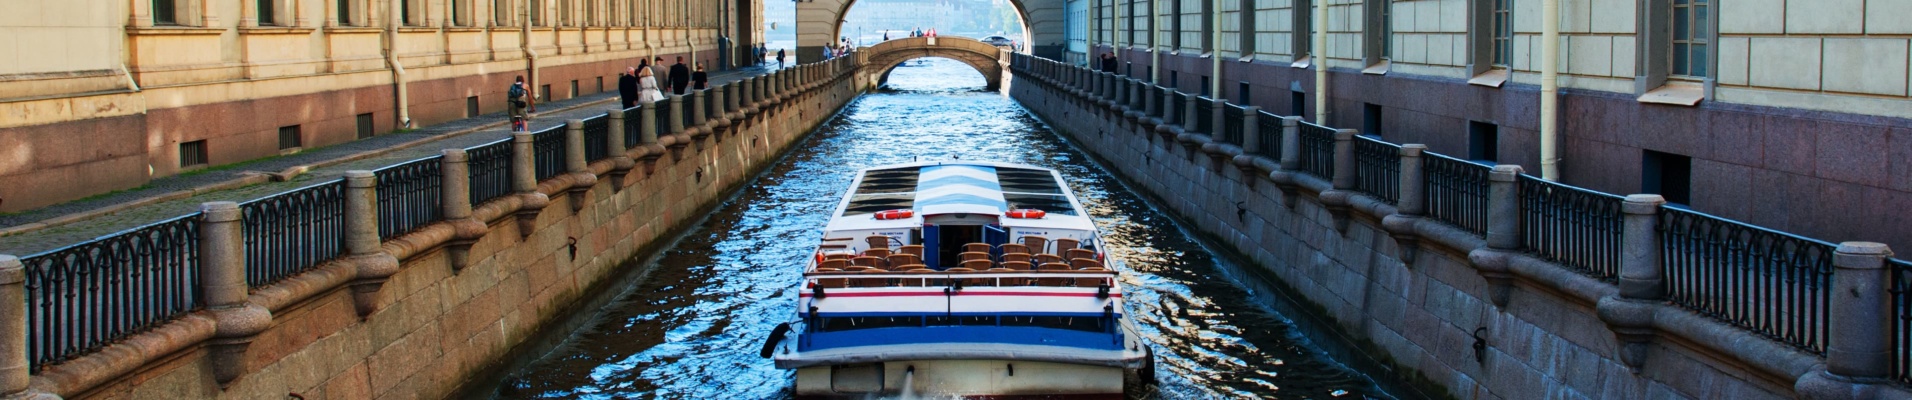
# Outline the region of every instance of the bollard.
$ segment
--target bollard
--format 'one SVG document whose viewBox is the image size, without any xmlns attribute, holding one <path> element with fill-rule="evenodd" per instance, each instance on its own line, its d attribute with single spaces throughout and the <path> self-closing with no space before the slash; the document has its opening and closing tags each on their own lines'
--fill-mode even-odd
<svg viewBox="0 0 1912 400">
<path fill-rule="evenodd" d="M 610 187 L 614 193 L 619 192 L 626 184 L 626 176 L 635 165 L 634 161 L 629 157 L 628 151 L 634 144 L 627 142 L 627 113 L 622 109 L 614 108 L 606 111 L 608 133 L 606 139 L 606 145 L 609 150 L 609 157 L 612 161 L 614 167 L 608 172 L 612 179 Z"/>
<path fill-rule="evenodd" d="M 1657 231 L 1659 224 L 1659 210 L 1666 202 L 1662 196 L 1653 194 L 1636 194 L 1627 196 L 1622 204 L 1623 219 L 1621 264 L 1618 273 L 1619 296 L 1625 299 L 1651 301 L 1662 300 L 1665 294 L 1662 260 L 1662 246 L 1661 237 Z"/>
<path fill-rule="evenodd" d="M 1198 132 L 1199 122 L 1199 118 L 1208 118 L 1209 116 L 1200 115 L 1198 111 L 1199 110 L 1197 105 L 1200 100 L 1199 96 L 1190 95 L 1184 96 L 1185 100 L 1183 106 L 1183 128 L 1185 132 L 1193 133 Z"/>
<path fill-rule="evenodd" d="M 534 137 L 530 132 L 513 133 L 513 159 L 511 175 L 513 191 L 522 199 L 519 209 L 514 211 L 521 237 L 528 237 L 535 229 L 537 216 L 548 203 L 548 197 L 537 191 L 537 178 L 536 180 Z"/>
<path fill-rule="evenodd" d="M 16 256 L 0 254 L 0 398 L 12 398 L 26 391 L 30 385 L 31 373 L 28 351 L 28 332 L 27 297 L 24 283 L 26 275 L 22 262 Z"/>
<path fill-rule="evenodd" d="M 463 149 L 453 148 L 441 150 L 441 182 L 440 193 L 442 218 L 454 227 L 453 238 L 447 242 L 448 260 L 454 274 L 469 265 L 469 248 L 488 231 L 488 226 L 483 222 L 472 218 L 472 207 L 470 193 L 469 154 Z"/>
<path fill-rule="evenodd" d="M 1161 94 L 1160 88 L 1152 85 L 1145 86 L 1147 94 L 1144 96 L 1143 105 L 1146 114 L 1153 120 L 1158 121 L 1164 117 L 1159 103 Z M 1153 122 L 1158 124 L 1160 122 Z"/>
<path fill-rule="evenodd" d="M 1259 154 L 1266 154 L 1266 150 L 1261 147 L 1265 145 L 1261 140 L 1259 132 L 1260 128 L 1259 121 L 1260 108 L 1257 106 L 1244 106 L 1242 125 L 1242 136 L 1240 145 L 1244 151 Z M 1252 184 L 1253 180 L 1246 180 Z"/>
<path fill-rule="evenodd" d="M 1832 293 L 1828 325 L 1838 329 L 1828 329 L 1826 372 L 1850 380 L 1868 380 L 1888 377 L 1892 371 L 1894 344 L 1892 320 L 1893 300 L 1889 285 L 1892 279 L 1885 262 L 1893 254 L 1886 244 L 1872 242 L 1842 242 L 1837 248 L 1833 261 Z"/>
<path fill-rule="evenodd" d="M 676 135 L 682 133 L 690 121 L 685 120 L 683 111 L 685 106 L 684 96 L 674 96 L 668 99 L 671 111 L 667 114 L 669 131 L 662 134 Z"/>
<path fill-rule="evenodd" d="M 199 244 L 200 258 L 199 285 L 205 306 L 217 322 L 213 339 L 209 340 L 208 357 L 212 375 L 222 388 L 243 374 L 246 369 L 245 353 L 254 337 L 271 325 L 272 315 L 268 309 L 248 302 L 249 290 L 246 277 L 245 244 L 240 208 L 235 201 L 203 202 Z M 364 237 L 354 237 L 354 233 L 362 235 L 368 225 L 372 242 L 377 243 L 376 214 L 370 212 L 371 218 L 351 213 L 365 210 L 362 199 L 352 196 L 372 193 L 369 184 L 374 182 L 369 171 L 352 171 L 364 173 L 365 177 L 356 177 L 348 172 L 346 215 L 348 250 L 364 250 Z"/>
<path fill-rule="evenodd" d="M 1300 169 L 1300 145 L 1299 130 L 1300 116 L 1282 116 L 1281 153 L 1279 157 L 1280 169 L 1288 171 L 1295 171 Z"/>
<path fill-rule="evenodd" d="M 571 119 L 566 122 L 564 134 L 566 151 L 565 166 L 567 172 L 578 173 L 585 171 L 588 163 L 586 155 L 583 121 L 579 119 Z"/>
<path fill-rule="evenodd" d="M 1337 190 L 1354 190 L 1357 184 L 1358 174 L 1355 157 L 1353 139 L 1360 133 L 1355 129 L 1338 129 L 1335 133 L 1335 139 L 1333 165 L 1332 187 Z"/>
<path fill-rule="evenodd" d="M 657 118 L 657 108 L 653 105 L 656 103 L 646 103 L 641 105 L 639 113 L 640 145 L 652 145 L 658 143 Z"/>
<path fill-rule="evenodd" d="M 1519 165 L 1495 165 L 1489 174 L 1489 183 L 1486 246 L 1469 252 L 1469 260 L 1483 279 L 1487 281 L 1490 301 L 1498 307 L 1506 307 L 1511 290 L 1513 277 L 1509 265 L 1511 256 L 1520 251 L 1520 214 L 1517 181 L 1522 170 Z"/>
<path fill-rule="evenodd" d="M 377 225 L 377 215 L 376 176 L 370 171 L 354 170 L 345 172 L 344 237 L 347 260 L 358 267 L 356 276 L 351 283 L 355 304 L 362 320 L 377 311 L 377 293 L 387 279 L 398 272 L 399 264 L 396 258 L 382 251 Z"/>
</svg>

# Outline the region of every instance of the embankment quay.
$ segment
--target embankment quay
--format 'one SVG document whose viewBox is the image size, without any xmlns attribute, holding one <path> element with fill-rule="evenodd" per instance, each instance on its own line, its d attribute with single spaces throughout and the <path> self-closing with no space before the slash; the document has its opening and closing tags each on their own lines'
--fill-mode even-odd
<svg viewBox="0 0 1912 400">
<path fill-rule="evenodd" d="M 607 292 L 641 260 L 665 249 L 731 198 L 784 156 L 824 152 L 901 143 L 942 150 L 867 156 L 891 163 L 909 157 L 968 156 L 975 148 L 1011 159 L 1048 159 L 1082 177 L 1107 175 L 1085 191 L 1127 218 L 1180 220 L 1145 224 L 1136 237 L 1193 233 L 1201 240 L 1156 246 L 1130 241 L 1134 285 L 1158 300 L 1130 313 L 1153 320 L 1169 367 L 1185 376 L 1226 375 L 1231 381 L 1167 380 L 1159 397 L 1278 396 L 1286 386 L 1374 397 L 1492 398 L 1912 398 L 1907 379 L 1911 265 L 1877 242 L 1828 243 L 1664 205 L 1659 196 L 1607 194 L 1537 179 L 1510 165 L 1483 165 L 1259 110 L 1026 55 L 1000 52 L 996 66 L 1011 71 L 984 84 L 1003 87 L 1027 114 L 984 114 L 983 122 L 1033 117 L 1056 134 L 977 144 L 885 126 L 892 136 L 817 128 L 904 67 L 905 55 L 940 47 L 980 49 L 953 37 L 938 43 L 902 41 L 701 91 L 384 168 L 356 171 L 297 190 L 249 201 L 206 203 L 195 213 L 24 257 L 0 259 L 0 395 L 77 398 L 435 398 L 454 396 L 503 366 L 550 325 Z M 1255 375 L 1287 364 L 1262 349 L 1303 344 L 1247 334 L 1274 325 L 1255 308 L 1289 308 L 1322 326 L 1280 329 L 1309 333 L 1338 359 L 1304 363 L 1338 378 L 1317 388 Z M 865 118 L 893 114 L 934 128 L 942 99 L 892 107 L 874 101 Z M 749 253 L 753 248 L 692 243 L 685 252 Z M 1234 267 L 1186 266 L 1151 259 L 1211 258 Z M 752 348 L 762 333 L 744 328 L 731 345 Z M 1173 290 L 1198 279 L 1229 288 Z M 967 66 L 989 73 L 962 53 L 947 53 Z M 782 392 L 718 392 L 770 398 Z M 516 382 L 548 393 L 570 389 Z"/>
</svg>

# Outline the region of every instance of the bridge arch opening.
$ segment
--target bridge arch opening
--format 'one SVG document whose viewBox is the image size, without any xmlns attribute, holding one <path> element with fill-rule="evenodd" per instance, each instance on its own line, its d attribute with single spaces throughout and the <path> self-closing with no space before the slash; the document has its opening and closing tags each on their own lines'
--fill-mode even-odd
<svg viewBox="0 0 1912 400">
<path fill-rule="evenodd" d="M 1002 50 L 996 47 L 973 39 L 953 37 L 945 38 L 938 37 L 935 45 L 929 44 L 929 38 L 907 38 L 888 41 L 860 50 L 859 57 L 864 57 L 866 63 L 864 68 L 881 83 L 896 68 L 906 62 L 927 57 L 951 59 L 967 65 L 983 75 L 988 90 L 998 89 L 1005 73 Z"/>
<path fill-rule="evenodd" d="M 876 80 L 878 87 L 884 90 L 893 90 L 939 92 L 985 90 L 990 86 L 984 71 L 978 69 L 963 60 L 938 56 L 922 56 L 904 60 L 883 70 Z M 960 73 L 961 70 L 971 70 L 973 74 Z"/>
<path fill-rule="evenodd" d="M 892 0 L 806 0 L 797 3 L 797 58 L 802 61 L 822 60 L 826 48 L 842 38 L 857 35 L 856 29 L 845 30 L 846 17 L 853 9 L 862 10 Z M 1022 52 L 1043 56 L 1059 56 L 1064 43 L 1065 22 L 1058 18 L 1038 18 L 1034 17 L 1061 15 L 1064 8 L 1064 0 L 995 0 L 988 2 L 990 9 L 1013 18 L 1013 24 L 1023 29 L 1020 35 L 1001 29 L 1022 46 Z M 939 37 L 970 36 L 982 37 L 994 34 L 994 30 L 965 32 L 961 29 L 953 30 L 945 26 L 937 29 Z M 869 43 L 881 39 L 882 32 L 866 28 L 861 34 L 876 37 L 862 42 Z M 904 33 L 915 27 L 917 23 L 900 24 L 896 27 L 884 27 L 884 29 L 897 29 Z M 925 14 L 923 7 L 905 8 L 908 13 Z M 892 34 L 893 39 L 905 35 Z"/>
<path fill-rule="evenodd" d="M 844 0 L 831 31 L 831 38 L 849 38 L 860 47 L 880 42 L 882 30 L 893 30 L 901 34 L 891 34 L 892 39 L 906 38 L 912 28 L 935 29 L 941 37 L 959 36 L 982 39 L 988 36 L 1000 35 L 1009 38 L 1027 50 L 1031 36 L 1028 15 L 1020 0 L 1001 0 L 957 2 L 942 0 L 921 2 L 934 4 L 931 8 L 960 3 L 971 5 L 986 4 L 981 13 L 971 12 L 946 18 L 942 13 L 950 10 L 912 8 L 900 9 L 877 7 L 899 5 L 897 0 Z M 1009 21 L 991 21 L 983 27 L 956 25 L 978 15 L 988 18 L 1010 17 Z M 903 0 L 912 3 L 920 0 Z"/>
</svg>

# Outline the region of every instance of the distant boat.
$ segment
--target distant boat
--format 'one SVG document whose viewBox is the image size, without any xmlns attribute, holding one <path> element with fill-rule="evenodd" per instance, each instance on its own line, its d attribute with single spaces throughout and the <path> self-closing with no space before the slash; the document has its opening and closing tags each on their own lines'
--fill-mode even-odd
<svg viewBox="0 0 1912 400">
<path fill-rule="evenodd" d="M 991 398 L 1059 395 L 1120 398 L 1126 386 L 1152 380 L 1152 353 L 1125 313 L 1120 275 L 1109 263 L 1093 220 L 1054 170 L 1019 164 L 965 161 L 900 164 L 860 170 L 826 226 L 819 247 L 807 257 L 794 316 L 800 321 L 778 327 L 761 351 L 781 369 L 796 369 L 795 395 L 802 397 L 850 397 L 900 394 Z"/>
</svg>

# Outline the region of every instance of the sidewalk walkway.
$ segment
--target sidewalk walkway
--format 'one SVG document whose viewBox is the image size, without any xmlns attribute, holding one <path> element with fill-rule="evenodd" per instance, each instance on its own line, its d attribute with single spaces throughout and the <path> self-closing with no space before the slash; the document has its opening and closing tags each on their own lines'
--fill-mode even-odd
<svg viewBox="0 0 1912 400">
<path fill-rule="evenodd" d="M 200 203 L 216 201 L 244 201 L 339 178 L 345 171 L 373 169 L 439 154 L 442 149 L 471 147 L 511 137 L 503 112 L 447 122 L 402 133 L 392 133 L 288 155 L 216 167 L 206 170 L 155 179 L 144 186 L 13 214 L 0 215 L 0 254 L 26 256 L 197 211 Z M 612 91 L 541 104 L 531 123 L 533 130 L 563 124 L 567 120 L 596 116 L 615 105 L 617 93 Z M 712 85 L 723 84 L 777 69 L 772 65 L 751 67 L 711 74 Z M 274 181 L 271 175 L 306 169 L 287 181 Z"/>
</svg>

